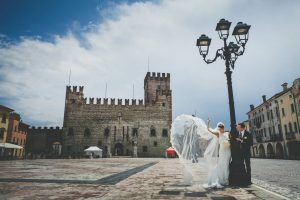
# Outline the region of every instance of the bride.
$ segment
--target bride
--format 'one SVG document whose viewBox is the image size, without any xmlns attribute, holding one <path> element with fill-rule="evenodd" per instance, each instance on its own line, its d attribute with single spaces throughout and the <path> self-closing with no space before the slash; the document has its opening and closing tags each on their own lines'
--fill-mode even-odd
<svg viewBox="0 0 300 200">
<path fill-rule="evenodd" d="M 215 187 L 220 188 L 228 184 L 229 168 L 229 164 L 231 156 L 229 137 L 229 133 L 224 131 L 224 124 L 219 122 L 215 129 L 210 128 L 210 119 L 205 123 L 202 119 L 188 115 L 181 115 L 176 118 L 172 124 L 171 133 L 171 142 L 178 155 L 180 160 L 185 166 L 186 170 L 191 171 L 202 166 L 206 166 L 209 169 L 207 182 L 203 186 L 207 188 L 211 188 Z M 195 173 L 192 177 L 196 177 Z"/>
<path fill-rule="evenodd" d="M 229 147 L 230 146 L 229 139 L 229 133 L 224 131 L 224 124 L 220 122 L 217 125 L 217 129 L 214 130 L 210 128 L 210 124 L 211 120 L 209 119 L 208 118 L 207 125 L 207 130 L 211 133 L 218 137 L 219 145 L 219 151 L 218 155 L 219 155 L 217 163 L 210 174 L 208 179 L 208 183 L 203 186 L 206 187 L 214 187 L 221 188 L 229 183 L 228 179 L 229 177 L 229 166 L 231 155 L 231 151 Z"/>
</svg>

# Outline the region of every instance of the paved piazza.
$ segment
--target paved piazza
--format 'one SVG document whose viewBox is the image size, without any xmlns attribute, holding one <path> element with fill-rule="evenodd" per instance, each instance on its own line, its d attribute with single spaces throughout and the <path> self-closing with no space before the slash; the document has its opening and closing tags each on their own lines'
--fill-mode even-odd
<svg viewBox="0 0 300 200">
<path fill-rule="evenodd" d="M 227 187 L 221 190 L 205 190 L 200 184 L 192 186 L 184 183 L 183 167 L 177 159 L 129 158 L 112 158 L 108 159 L 87 159 L 69 160 L 65 159 L 53 160 L 34 160 L 0 161 L 0 199 L 62 199 L 66 200 L 70 199 L 109 199 L 113 200 L 122 199 L 203 199 L 213 199 L 217 200 L 226 199 L 285 199 L 265 190 L 265 189 L 272 190 L 280 193 L 293 199 L 299 198 L 299 169 L 300 171 L 299 161 L 260 160 L 253 158 L 253 169 L 255 185 L 248 188 L 239 188 Z M 199 178 L 204 177 L 203 169 L 199 169 Z"/>
</svg>

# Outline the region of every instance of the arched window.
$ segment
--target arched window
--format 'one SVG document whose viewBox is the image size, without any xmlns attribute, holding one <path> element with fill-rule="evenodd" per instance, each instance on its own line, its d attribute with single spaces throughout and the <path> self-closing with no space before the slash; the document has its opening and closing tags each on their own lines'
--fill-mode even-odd
<svg viewBox="0 0 300 200">
<path fill-rule="evenodd" d="M 8 115 L 4 114 L 2 116 L 2 123 L 6 123 L 6 120 L 7 116 Z"/>
<path fill-rule="evenodd" d="M 5 128 L 0 128 L 0 139 L 3 139 L 4 138 Z"/>
<path fill-rule="evenodd" d="M 168 137 L 168 130 L 167 129 L 163 129 L 162 133 L 162 137 Z"/>
<path fill-rule="evenodd" d="M 74 135 L 74 131 L 72 127 L 71 126 L 68 130 L 68 136 L 73 136 Z"/>
<path fill-rule="evenodd" d="M 150 131 L 150 136 L 152 137 L 156 137 L 156 130 L 153 128 L 151 128 Z"/>
<path fill-rule="evenodd" d="M 84 132 L 84 137 L 90 137 L 91 133 L 89 128 L 86 128 Z"/>
<path fill-rule="evenodd" d="M 134 137 L 138 137 L 138 129 L 137 128 L 133 128 L 132 131 L 132 136 Z"/>
<path fill-rule="evenodd" d="M 290 122 L 289 124 L 289 131 L 290 133 L 293 132 L 292 124 Z"/>
<path fill-rule="evenodd" d="M 110 131 L 109 128 L 106 128 L 104 132 L 104 136 L 106 137 L 110 137 L 109 136 Z"/>
</svg>

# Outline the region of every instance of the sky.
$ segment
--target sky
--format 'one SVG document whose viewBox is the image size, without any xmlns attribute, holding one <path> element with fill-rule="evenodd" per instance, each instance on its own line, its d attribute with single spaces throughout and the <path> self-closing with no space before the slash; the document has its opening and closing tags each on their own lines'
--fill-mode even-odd
<svg viewBox="0 0 300 200">
<path fill-rule="evenodd" d="M 10 107 L 21 114 L 23 121 L 33 126 L 62 126 L 63 120 L 65 92 L 71 70 L 70 85 L 83 85 L 85 97 L 104 97 L 107 83 L 107 98 L 133 98 L 132 89 L 134 84 L 136 98 L 143 99 L 143 81 L 148 69 L 148 57 L 150 72 L 163 72 L 171 74 L 171 87 L 173 94 L 173 118 L 181 114 L 194 114 L 203 119 L 211 117 L 214 124 L 221 120 L 229 127 L 229 109 L 224 60 L 219 60 L 212 64 L 205 64 L 195 45 L 197 38 L 204 33 L 213 39 L 208 57 L 213 57 L 216 50 L 223 46 L 214 27 L 222 17 L 232 22 L 231 32 L 238 21 L 251 25 L 248 41 L 244 55 L 238 58 L 233 75 L 233 87 L 237 121 L 246 121 L 250 103 L 258 106 L 262 101 L 261 95 L 269 97 L 282 90 L 281 84 L 285 82 L 292 84 L 293 80 L 300 77 L 299 37 L 300 1 L 284 0 L 265 1 L 257 0 L 157 0 L 153 1 L 99 0 L 88 0 L 84 1 L 74 0 L 0 0 L 0 104 Z M 234 42 L 234 37 L 230 36 L 229 40 Z"/>
</svg>

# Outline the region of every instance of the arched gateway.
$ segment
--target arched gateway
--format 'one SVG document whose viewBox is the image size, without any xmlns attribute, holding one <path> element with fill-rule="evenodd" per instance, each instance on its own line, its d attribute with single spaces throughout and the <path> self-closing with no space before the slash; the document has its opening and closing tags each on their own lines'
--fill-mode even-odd
<svg viewBox="0 0 300 200">
<path fill-rule="evenodd" d="M 123 144 L 119 143 L 116 143 L 114 147 L 115 153 L 114 151 L 114 155 L 119 156 L 123 156 L 124 154 L 124 148 Z"/>
</svg>

